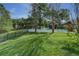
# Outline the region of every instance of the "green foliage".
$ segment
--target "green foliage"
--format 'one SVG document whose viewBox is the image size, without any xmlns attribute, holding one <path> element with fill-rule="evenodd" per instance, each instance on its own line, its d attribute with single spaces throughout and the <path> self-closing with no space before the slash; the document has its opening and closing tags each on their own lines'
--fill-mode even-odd
<svg viewBox="0 0 79 59">
<path fill-rule="evenodd" d="M 65 20 L 69 20 L 69 17 L 70 13 L 69 15 L 70 11 L 67 9 L 60 9 L 59 14 L 60 19 L 63 20 L 64 19 Z"/>
<path fill-rule="evenodd" d="M 48 8 L 47 4 L 48 5 L 49 4 L 44 3 L 40 3 L 36 4 L 38 3 L 33 3 L 32 6 L 32 15 L 31 15 L 34 20 L 34 23 L 35 25 L 38 24 L 38 26 L 42 26 L 43 22 L 43 19 L 46 15 Z"/>
<path fill-rule="evenodd" d="M 29 17 L 25 19 L 23 18 L 17 19 L 13 19 L 12 22 L 14 25 L 18 25 L 18 29 L 25 29 L 32 28 L 34 24 L 33 23 L 33 18 L 31 17 Z M 14 27 L 14 29 L 15 29 L 15 28 Z"/>
<path fill-rule="evenodd" d="M 10 18 L 9 13 L 1 3 L 0 6 L 0 15 L 1 13 L 0 18 L 0 30 L 10 31 L 12 28 L 12 23 Z"/>
</svg>

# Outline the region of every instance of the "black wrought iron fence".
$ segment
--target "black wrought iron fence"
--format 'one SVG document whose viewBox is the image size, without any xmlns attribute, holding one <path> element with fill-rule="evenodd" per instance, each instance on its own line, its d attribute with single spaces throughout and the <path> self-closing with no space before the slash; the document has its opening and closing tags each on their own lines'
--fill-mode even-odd
<svg viewBox="0 0 79 59">
<path fill-rule="evenodd" d="M 1 42 L 15 38 L 20 36 L 26 33 L 27 31 L 28 30 L 25 29 L 21 30 L 13 31 L 2 34 L 0 34 L 0 42 Z"/>
</svg>

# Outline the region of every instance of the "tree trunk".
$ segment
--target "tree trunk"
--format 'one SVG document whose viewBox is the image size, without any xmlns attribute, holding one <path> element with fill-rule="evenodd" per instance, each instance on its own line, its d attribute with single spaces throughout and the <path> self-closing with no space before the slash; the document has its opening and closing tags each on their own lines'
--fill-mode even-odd
<svg viewBox="0 0 79 59">
<path fill-rule="evenodd" d="M 35 32 L 37 32 L 38 22 L 39 21 L 35 19 L 34 24 Z"/>
<path fill-rule="evenodd" d="M 37 22 L 34 27 L 35 28 L 35 32 L 37 32 Z"/>
<path fill-rule="evenodd" d="M 55 30 L 54 25 L 54 24 L 52 24 L 52 33 L 54 33 L 54 28 Z"/>
<path fill-rule="evenodd" d="M 52 18 L 52 33 L 54 33 L 55 26 L 55 22 Z"/>
<path fill-rule="evenodd" d="M 37 26 L 35 26 L 35 32 L 37 32 Z"/>
<path fill-rule="evenodd" d="M 77 33 L 79 33 L 79 17 L 77 20 Z"/>
</svg>

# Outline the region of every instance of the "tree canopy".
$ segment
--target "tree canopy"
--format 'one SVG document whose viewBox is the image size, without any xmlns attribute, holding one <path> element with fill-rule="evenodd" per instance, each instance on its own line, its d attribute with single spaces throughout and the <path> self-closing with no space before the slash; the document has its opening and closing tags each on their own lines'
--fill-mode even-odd
<svg viewBox="0 0 79 59">
<path fill-rule="evenodd" d="M 9 10 L 8 12 L 2 4 L 0 4 L 0 30 L 4 30 L 8 31 L 11 30 L 12 27 L 11 26 L 12 22 L 11 24 L 10 14 L 9 16 Z"/>
</svg>

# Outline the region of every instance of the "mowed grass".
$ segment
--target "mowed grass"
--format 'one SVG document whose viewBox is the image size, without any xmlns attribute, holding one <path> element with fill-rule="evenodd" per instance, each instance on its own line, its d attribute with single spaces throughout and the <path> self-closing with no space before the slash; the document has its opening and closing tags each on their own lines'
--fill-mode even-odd
<svg viewBox="0 0 79 59">
<path fill-rule="evenodd" d="M 0 43 L 0 54 L 1 56 L 64 56 L 64 55 L 79 55 L 79 52 L 78 52 L 79 51 L 78 48 L 79 48 L 79 46 L 77 45 L 76 46 L 72 45 L 72 42 L 73 44 L 78 42 L 75 37 L 74 34 L 71 34 L 71 36 L 67 36 L 67 34 L 66 33 L 62 33 L 62 32 L 57 32 L 53 34 L 52 33 L 26 33 L 26 34 L 19 37 L 18 37 L 5 41 L 4 42 Z M 71 45 L 72 45 L 72 47 L 74 47 L 74 49 L 72 48 L 70 49 Z M 75 49 L 77 48 L 77 50 L 74 50 Z M 71 44 L 71 45 L 68 45 Z M 73 49 L 73 52 L 72 49 Z"/>
</svg>

